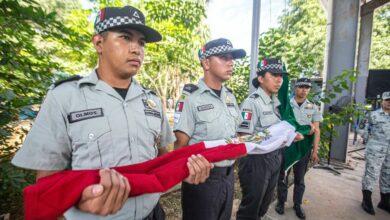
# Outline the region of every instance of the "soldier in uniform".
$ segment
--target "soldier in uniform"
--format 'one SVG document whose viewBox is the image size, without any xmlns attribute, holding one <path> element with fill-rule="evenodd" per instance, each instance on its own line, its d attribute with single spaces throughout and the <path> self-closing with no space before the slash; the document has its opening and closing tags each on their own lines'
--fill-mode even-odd
<svg viewBox="0 0 390 220">
<path fill-rule="evenodd" d="M 237 219 L 240 220 L 260 219 L 267 211 L 273 196 L 274 189 L 277 183 L 282 157 L 282 152 L 280 149 L 266 154 L 250 155 L 240 159 L 239 164 L 239 178 L 242 190 L 242 200 L 237 213 Z M 252 84 L 257 90 L 248 97 L 243 103 L 241 107 L 242 121 L 238 129 L 239 134 L 253 134 L 263 130 L 281 121 L 279 112 L 277 108 L 280 104 L 277 95 L 283 81 L 283 74 L 288 74 L 283 70 L 283 65 L 281 60 L 273 58 L 265 59 L 258 63 L 257 77 L 253 79 Z M 302 139 L 302 135 L 297 135 L 296 140 Z"/>
<path fill-rule="evenodd" d="M 308 100 L 307 97 L 312 86 L 310 78 L 299 78 L 295 85 L 295 95 L 289 100 L 293 110 L 295 118 L 300 125 L 308 125 L 312 126 L 311 134 L 314 134 L 313 150 L 308 152 L 306 155 L 293 166 L 294 176 L 294 193 L 293 197 L 294 205 L 293 207 L 298 217 L 304 220 L 305 214 L 301 206 L 305 187 L 304 178 L 309 160 L 311 155 L 313 162 L 317 163 L 319 159 L 318 157 L 318 153 L 320 138 L 320 133 L 319 124 L 322 120 L 322 116 L 318 106 Z M 278 185 L 278 202 L 275 208 L 276 212 L 280 214 L 284 214 L 284 204 L 287 200 L 288 186 L 285 170 L 282 168 L 279 176 Z"/>
<path fill-rule="evenodd" d="M 234 59 L 242 58 L 246 55 L 245 51 L 241 49 L 234 49 L 230 41 L 222 38 L 207 42 L 199 52 L 199 57 L 204 73 L 204 78 L 199 80 L 197 85 L 189 84 L 185 85 L 183 89 L 182 99 L 178 102 L 176 107 L 174 131 L 177 139 L 174 146 L 177 148 L 202 141 L 225 139 L 236 137 L 236 130 L 240 122 L 239 109 L 235 97 L 230 89 L 223 85 L 224 82 L 230 79 L 233 73 L 233 69 Z M 185 183 L 182 184 L 182 199 L 183 219 L 221 220 L 230 219 L 232 207 L 234 187 L 233 160 L 226 160 L 214 164 L 215 166 L 211 171 L 210 176 L 205 183 L 196 186 Z"/>
<path fill-rule="evenodd" d="M 371 196 L 380 173 L 380 191 L 381 199 L 377 207 L 390 212 L 390 91 L 382 93 L 382 99 L 381 108 L 370 113 L 359 125 L 360 132 L 364 138 L 368 138 L 368 141 L 366 145 L 365 156 L 366 165 L 365 166 L 365 171 L 362 180 L 362 191 L 363 195 L 362 208 L 370 214 L 375 215 L 375 211 L 373 207 Z"/>
<path fill-rule="evenodd" d="M 25 168 L 37 170 L 37 179 L 62 170 L 100 169 L 100 183 L 86 188 L 83 192 L 79 203 L 64 214 L 67 219 L 165 219 L 164 212 L 158 204 L 160 194 L 156 193 L 127 198 L 131 189 L 127 179 L 117 172 L 109 167 L 113 167 L 138 163 L 150 160 L 166 152 L 166 146 L 175 140 L 174 136 L 162 107 L 162 103 L 153 91 L 144 88 L 132 77 L 140 70 L 144 57 L 144 44 L 161 40 L 161 35 L 155 30 L 145 25 L 145 18 L 141 11 L 130 6 L 126 6 L 121 8 L 115 7 L 102 8 L 95 21 L 95 33 L 92 40 L 98 55 L 98 68 L 85 77 L 75 77 L 56 83 L 49 90 L 31 130 L 27 136 L 22 148 L 18 151 L 12 161 L 14 165 Z M 190 183 L 204 182 L 211 167 L 205 158 L 195 155 L 187 164 L 191 175 L 186 179 Z"/>
</svg>

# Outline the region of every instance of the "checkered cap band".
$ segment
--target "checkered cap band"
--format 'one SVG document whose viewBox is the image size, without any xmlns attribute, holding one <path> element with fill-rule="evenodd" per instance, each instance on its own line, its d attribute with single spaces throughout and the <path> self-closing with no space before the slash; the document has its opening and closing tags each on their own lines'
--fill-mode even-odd
<svg viewBox="0 0 390 220">
<path fill-rule="evenodd" d="M 231 51 L 234 48 L 230 45 L 222 45 L 218 46 L 210 48 L 203 52 L 201 51 L 199 56 L 200 60 L 202 60 L 213 55 L 226 53 L 227 52 Z"/>
<path fill-rule="evenodd" d="M 98 33 L 99 33 L 113 27 L 120 26 L 128 24 L 143 24 L 143 22 L 142 21 L 138 19 L 133 17 L 131 18 L 127 16 L 119 16 L 115 17 L 111 17 L 100 22 L 96 25 L 95 26 L 95 32 Z"/>
<path fill-rule="evenodd" d="M 296 87 L 301 86 L 307 86 L 311 87 L 312 86 L 310 82 L 297 82 L 295 85 Z"/>
<path fill-rule="evenodd" d="M 386 92 L 385 91 L 382 95 L 382 99 L 390 99 L 390 91 Z"/>
<path fill-rule="evenodd" d="M 272 69 L 280 70 L 280 72 L 284 72 L 283 69 L 283 65 L 281 64 L 268 64 L 257 68 L 257 72 L 266 71 Z"/>
</svg>

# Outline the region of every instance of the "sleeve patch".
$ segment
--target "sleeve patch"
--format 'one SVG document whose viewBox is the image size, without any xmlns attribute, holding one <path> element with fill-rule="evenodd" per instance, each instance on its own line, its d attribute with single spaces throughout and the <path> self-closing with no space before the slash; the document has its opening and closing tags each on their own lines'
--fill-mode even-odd
<svg viewBox="0 0 390 220">
<path fill-rule="evenodd" d="M 239 126 L 239 128 L 243 128 L 248 129 L 250 126 L 250 122 L 248 121 L 243 121 Z"/>
<path fill-rule="evenodd" d="M 178 112 L 182 112 L 184 106 L 184 102 L 183 101 L 179 101 L 176 106 L 175 111 Z"/>
<path fill-rule="evenodd" d="M 177 123 L 175 124 L 179 123 L 181 114 L 179 113 L 175 113 L 174 116 L 174 123 Z"/>
<path fill-rule="evenodd" d="M 250 121 L 252 118 L 252 111 L 245 111 L 245 108 L 241 113 L 243 120 L 245 120 Z"/>
</svg>

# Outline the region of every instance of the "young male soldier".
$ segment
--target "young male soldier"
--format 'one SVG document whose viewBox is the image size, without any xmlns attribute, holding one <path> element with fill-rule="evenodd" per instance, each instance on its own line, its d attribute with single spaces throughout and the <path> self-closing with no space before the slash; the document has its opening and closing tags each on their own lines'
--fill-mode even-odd
<svg viewBox="0 0 390 220">
<path fill-rule="evenodd" d="M 57 83 L 50 89 L 32 128 L 27 137 L 21 149 L 17 153 L 12 162 L 17 166 L 37 170 L 37 179 L 65 169 L 100 169 L 100 183 L 86 188 L 79 203 L 65 213 L 66 219 L 164 219 L 164 213 L 158 204 L 159 194 L 155 193 L 129 198 L 130 187 L 127 179 L 109 167 L 113 167 L 138 163 L 153 159 L 166 151 L 165 147 L 175 140 L 159 98 L 151 91 L 142 87 L 132 78 L 140 70 L 144 57 L 144 47 L 145 43 L 161 41 L 161 35 L 153 29 L 145 25 L 145 18 L 141 11 L 130 6 L 120 8 L 114 7 L 108 7 L 101 10 L 95 21 L 95 34 L 92 40 L 98 55 L 98 68 L 85 78 L 75 77 Z M 188 163 L 190 175 L 187 179 L 190 183 L 197 183 L 205 181 L 211 166 L 203 157 L 195 156 Z"/>
<path fill-rule="evenodd" d="M 381 108 L 370 113 L 367 117 L 359 126 L 360 131 L 368 141 L 366 145 L 365 160 L 366 161 L 365 170 L 362 180 L 362 191 L 363 195 L 362 208 L 370 214 L 375 215 L 375 211 L 373 207 L 371 196 L 380 173 L 380 191 L 381 199 L 378 205 L 378 207 L 390 213 L 390 91 L 382 93 L 382 99 Z"/>
<path fill-rule="evenodd" d="M 310 78 L 299 78 L 295 85 L 295 96 L 289 100 L 293 110 L 295 118 L 300 125 L 312 125 L 314 134 L 313 150 L 308 151 L 306 155 L 293 166 L 294 174 L 294 193 L 293 197 L 294 205 L 293 207 L 298 218 L 305 219 L 305 214 L 301 206 L 304 192 L 305 189 L 304 178 L 309 160 L 311 155 L 312 160 L 316 163 L 319 160 L 318 155 L 320 136 L 319 122 L 323 120 L 321 113 L 316 105 L 310 102 L 307 98 L 308 95 L 312 86 Z M 278 184 L 278 202 L 275 208 L 276 212 L 280 214 L 284 214 L 284 204 L 287 200 L 288 186 L 286 181 L 285 171 L 282 166 L 280 173 Z"/>
<path fill-rule="evenodd" d="M 243 196 L 237 214 L 237 219 L 241 220 L 260 219 L 267 211 L 272 198 L 275 186 L 276 186 L 282 158 L 282 152 L 280 149 L 266 154 L 250 155 L 240 159 L 239 164 L 239 178 Z M 253 79 L 252 84 L 258 89 L 248 97 L 241 106 L 241 111 L 243 120 L 238 129 L 239 134 L 252 134 L 261 131 L 281 121 L 279 112 L 277 108 L 280 104 L 277 97 L 277 93 L 283 82 L 283 75 L 288 73 L 284 71 L 282 61 L 274 58 L 267 58 L 258 63 L 257 77 Z"/>
<path fill-rule="evenodd" d="M 185 85 L 183 89 L 182 99 L 178 102 L 175 114 L 175 122 L 174 129 L 176 137 L 175 147 L 177 148 L 202 141 L 207 141 L 231 138 L 236 136 L 236 130 L 240 122 L 239 109 L 232 91 L 223 85 L 224 82 L 230 79 L 233 73 L 233 59 L 241 58 L 246 55 L 245 51 L 241 49 L 234 49 L 230 41 L 226 39 L 220 38 L 206 43 L 199 53 L 199 57 L 204 73 L 204 78 L 200 80 L 197 85 L 189 84 Z M 182 199 L 183 219 L 205 220 L 230 219 L 231 215 L 234 187 L 233 160 L 215 163 L 215 167 L 211 171 L 209 179 L 206 182 L 196 186 L 185 183 L 182 184 Z"/>
</svg>

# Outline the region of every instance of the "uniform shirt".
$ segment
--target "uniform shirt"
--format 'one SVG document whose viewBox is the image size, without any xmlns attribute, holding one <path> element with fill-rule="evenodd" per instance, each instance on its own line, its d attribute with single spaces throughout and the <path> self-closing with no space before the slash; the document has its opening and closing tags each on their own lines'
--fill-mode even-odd
<svg viewBox="0 0 390 220">
<path fill-rule="evenodd" d="M 359 127 L 359 133 L 363 134 L 364 139 L 370 137 L 368 141 L 383 142 L 387 142 L 387 145 L 389 145 L 390 137 L 390 114 L 385 112 L 384 112 L 382 108 L 378 109 L 379 110 L 374 111 L 367 115 L 365 119 L 360 122 Z"/>
<path fill-rule="evenodd" d="M 299 106 L 294 97 L 290 99 L 290 104 L 293 109 L 294 115 L 296 119 L 297 122 L 301 125 L 311 125 L 312 122 L 321 122 L 322 120 L 322 115 L 317 106 L 306 99 L 305 100 L 301 105 L 302 106 Z"/>
<path fill-rule="evenodd" d="M 152 91 L 142 88 L 133 78 L 125 100 L 106 82 L 99 80 L 95 70 L 90 75 L 78 81 L 66 82 L 49 90 L 32 128 L 27 136 L 22 148 L 17 153 L 11 162 L 17 166 L 35 170 L 96 169 L 140 163 L 158 157 L 157 141 L 163 148 L 174 141 L 173 133 L 163 112 L 160 100 Z M 141 219 L 147 216 L 158 202 L 159 194 L 147 194 L 129 199 L 117 214 L 106 217 L 97 216 L 72 208 L 65 213 L 66 217 L 70 219 Z"/>
<path fill-rule="evenodd" d="M 247 98 L 246 98 L 241 107 L 242 122 L 239 127 L 237 131 L 242 133 L 253 134 L 262 131 L 272 125 L 277 123 L 281 121 L 279 112 L 277 108 L 280 104 L 280 103 L 276 95 L 274 93 L 271 97 L 265 93 L 265 92 L 260 86 L 258 89 Z"/>
<path fill-rule="evenodd" d="M 206 85 L 203 79 L 200 79 L 198 85 L 198 89 L 190 94 L 183 89 L 182 99 L 178 102 L 175 115 L 174 131 L 180 131 L 186 133 L 190 138 L 189 145 L 203 141 L 218 140 L 236 137 L 236 130 L 240 122 L 239 109 L 234 95 L 227 89 L 223 85 L 220 97 Z M 223 167 L 232 165 L 235 160 L 228 160 L 215 163 L 216 166 Z"/>
</svg>

